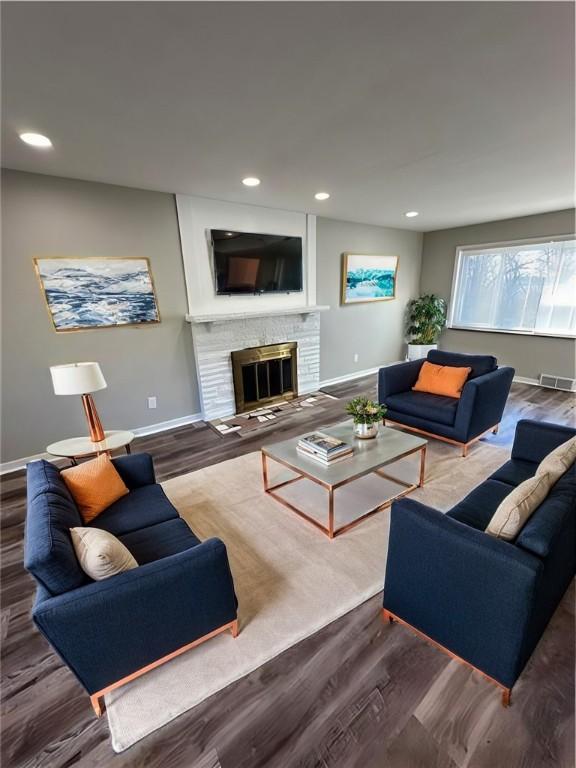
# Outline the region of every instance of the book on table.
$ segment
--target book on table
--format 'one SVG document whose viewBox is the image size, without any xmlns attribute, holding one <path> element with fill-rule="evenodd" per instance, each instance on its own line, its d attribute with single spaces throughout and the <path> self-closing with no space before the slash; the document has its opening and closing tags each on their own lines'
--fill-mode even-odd
<svg viewBox="0 0 576 768">
<path fill-rule="evenodd" d="M 354 452 L 350 445 L 343 441 L 330 435 L 319 432 L 315 432 L 304 436 L 299 441 L 297 447 L 300 452 L 318 459 L 324 463 L 330 463 L 338 459 L 347 457 Z"/>
<path fill-rule="evenodd" d="M 350 446 L 342 440 L 327 434 L 320 432 L 313 432 L 300 438 L 298 445 L 308 448 L 308 449 L 325 456 L 333 455 L 344 450 L 350 450 Z"/>
<path fill-rule="evenodd" d="M 319 454 L 309 450 L 299 445 L 297 447 L 297 452 L 325 466 L 330 466 L 348 458 L 353 455 L 353 451 L 350 447 L 347 451 L 338 453 L 337 455 L 326 458 Z"/>
</svg>

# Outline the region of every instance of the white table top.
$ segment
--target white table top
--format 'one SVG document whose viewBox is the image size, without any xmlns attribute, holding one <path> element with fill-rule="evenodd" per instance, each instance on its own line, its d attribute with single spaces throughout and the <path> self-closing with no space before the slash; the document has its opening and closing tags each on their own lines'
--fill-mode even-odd
<svg viewBox="0 0 576 768">
<path fill-rule="evenodd" d="M 71 458 L 75 457 L 92 455 L 106 451 L 114 450 L 125 446 L 132 442 L 135 436 L 133 432 L 125 430 L 107 430 L 105 433 L 106 439 L 96 443 L 91 441 L 89 437 L 77 437 L 63 440 L 47 445 L 46 451 L 52 455 Z"/>
</svg>

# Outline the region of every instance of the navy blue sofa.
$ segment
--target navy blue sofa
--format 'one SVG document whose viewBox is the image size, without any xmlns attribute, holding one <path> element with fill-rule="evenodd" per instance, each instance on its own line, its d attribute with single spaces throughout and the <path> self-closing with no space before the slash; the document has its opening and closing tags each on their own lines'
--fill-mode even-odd
<svg viewBox="0 0 576 768">
<path fill-rule="evenodd" d="M 405 623 L 452 654 L 479 670 L 503 688 L 503 702 L 508 704 L 511 689 L 530 657 L 576 571 L 576 464 L 559 479 L 547 497 L 529 519 L 514 542 L 503 541 L 484 532 L 501 501 L 520 483 L 534 475 L 539 463 L 556 447 L 576 435 L 576 429 L 543 422 L 523 420 L 518 422 L 510 460 L 445 514 L 408 498 L 393 502 L 391 510 L 391 524 L 383 603 L 385 617 Z"/>
<path fill-rule="evenodd" d="M 498 367 L 496 357 L 485 355 L 472 355 L 435 350 L 431 350 L 426 359 L 436 365 L 460 367 L 470 367 L 472 370 L 459 398 L 446 397 L 412 390 L 425 359 L 406 362 L 381 368 L 379 372 L 378 401 L 388 408 L 385 421 L 462 447 L 462 455 L 466 456 L 469 445 L 489 431 L 496 431 L 501 420 L 515 371 L 509 367 Z"/>
<path fill-rule="evenodd" d="M 33 615 L 35 624 L 87 691 L 97 714 L 102 712 L 101 699 L 106 692 L 143 672 L 145 667 L 156 666 L 217 632 L 230 629 L 235 637 L 237 629 L 237 603 L 225 545 L 216 537 L 200 542 L 169 501 L 160 485 L 156 484 L 152 460 L 146 453 L 114 458 L 113 463 L 130 491 L 97 517 L 90 525 L 110 532 L 119 538 L 135 557 L 139 567 L 98 582 L 93 581 L 80 569 L 71 540 L 69 528 L 85 525 L 57 467 L 45 461 L 32 462 L 27 469 L 28 504 L 25 533 L 25 566 L 38 583 Z"/>
</svg>

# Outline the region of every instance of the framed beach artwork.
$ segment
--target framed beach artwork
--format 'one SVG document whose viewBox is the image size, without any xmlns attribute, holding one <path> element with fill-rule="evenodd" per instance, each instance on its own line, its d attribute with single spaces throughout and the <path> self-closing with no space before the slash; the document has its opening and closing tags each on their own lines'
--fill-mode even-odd
<svg viewBox="0 0 576 768">
<path fill-rule="evenodd" d="M 342 267 L 342 289 L 341 304 L 350 304 L 389 300 L 394 299 L 396 294 L 396 285 L 398 257 L 392 256 L 344 253 Z"/>
<path fill-rule="evenodd" d="M 48 257 L 34 259 L 34 265 L 53 325 L 57 332 L 62 332 L 129 325 L 159 323 L 160 318 L 149 261 L 143 257 Z"/>
</svg>

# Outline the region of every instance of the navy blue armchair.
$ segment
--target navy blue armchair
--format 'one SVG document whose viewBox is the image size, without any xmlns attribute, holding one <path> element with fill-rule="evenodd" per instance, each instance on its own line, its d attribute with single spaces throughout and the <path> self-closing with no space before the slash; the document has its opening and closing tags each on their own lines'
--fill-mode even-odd
<svg viewBox="0 0 576 768">
<path fill-rule="evenodd" d="M 102 712 L 101 698 L 109 691 L 222 631 L 237 633 L 237 603 L 225 545 L 216 537 L 200 542 L 169 501 L 160 485 L 156 484 L 151 457 L 144 453 L 112 459 L 130 491 L 88 525 L 112 532 L 134 555 L 139 567 L 98 582 L 93 581 L 82 571 L 76 558 L 69 531 L 72 527 L 85 525 L 57 467 L 45 461 L 33 462 L 27 468 L 28 502 L 25 537 L 25 566 L 39 584 L 32 613 L 35 624 L 87 691 L 97 714 Z"/>
<path fill-rule="evenodd" d="M 509 704 L 511 689 L 531 655 L 576 571 L 576 465 L 563 475 L 525 525 L 514 542 L 509 542 L 489 536 L 485 529 L 501 501 L 520 483 L 534 475 L 540 461 L 556 447 L 576 435 L 576 429 L 547 423 L 523 420 L 517 426 L 511 459 L 446 514 L 407 498 L 393 502 L 383 601 L 385 617 L 407 625 L 449 653 L 480 671 L 503 689 L 503 702 Z"/>
<path fill-rule="evenodd" d="M 426 358 L 429 362 L 439 365 L 472 368 L 471 372 L 459 399 L 421 392 L 412 391 L 423 363 L 424 359 L 384 367 L 379 370 L 378 393 L 379 402 L 387 407 L 386 422 L 457 445 L 461 446 L 463 457 L 467 455 L 469 445 L 490 431 L 496 432 L 502 417 L 515 371 L 509 367 L 497 367 L 497 360 L 491 356 L 465 354 L 431 350 Z"/>
</svg>

